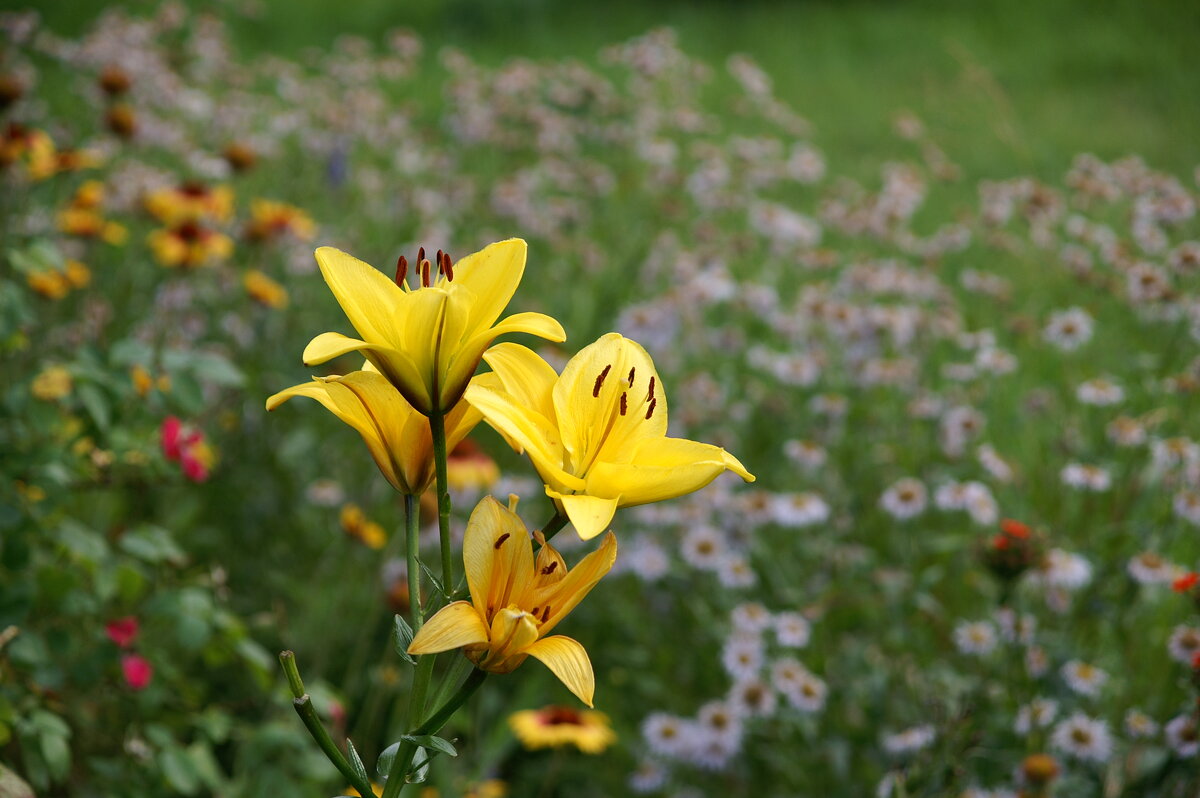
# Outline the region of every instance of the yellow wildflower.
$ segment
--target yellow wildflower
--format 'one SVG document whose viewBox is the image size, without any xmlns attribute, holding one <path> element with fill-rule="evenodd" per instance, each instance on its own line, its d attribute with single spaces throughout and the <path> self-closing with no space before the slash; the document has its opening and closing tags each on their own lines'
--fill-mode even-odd
<svg viewBox="0 0 1200 798">
<path fill-rule="evenodd" d="M 71 282 L 65 273 L 56 269 L 42 271 L 29 273 L 26 277 L 27 283 L 33 291 L 46 298 L 56 300 L 63 298 L 71 291 Z"/>
<path fill-rule="evenodd" d="M 243 276 L 243 286 L 249 296 L 255 301 L 264 306 L 278 309 L 288 306 L 288 293 L 283 286 L 259 270 L 250 269 Z"/>
<path fill-rule="evenodd" d="M 496 483 L 500 476 L 500 469 L 494 460 L 469 438 L 463 440 L 449 452 L 447 460 L 447 475 L 448 487 L 452 491 L 486 490 Z"/>
<path fill-rule="evenodd" d="M 500 389 L 482 383 L 468 388 L 467 399 L 519 451 L 527 451 L 549 494 L 585 540 L 607 529 L 617 508 L 669 499 L 698 490 L 729 469 L 750 483 L 755 479 L 734 456 L 716 446 L 667 436 L 667 400 L 651 358 L 638 343 L 611 332 L 577 353 L 567 364 L 561 376 L 531 350 L 514 344 L 498 344 L 485 357 L 502 385 Z"/>
<path fill-rule="evenodd" d="M 91 271 L 85 264 L 77 260 L 66 260 L 65 267 L 65 276 L 69 284 L 74 288 L 82 288 L 90 284 L 91 278 Z"/>
<path fill-rule="evenodd" d="M 148 237 L 147 241 L 158 261 L 163 265 L 169 267 L 194 267 L 226 259 L 233 253 L 233 241 L 227 236 L 193 221 L 185 221 L 173 227 L 153 231 Z"/>
<path fill-rule="evenodd" d="M 525 748 L 531 750 L 574 746 L 584 753 L 595 754 L 601 753 L 617 739 L 605 714 L 595 711 L 582 711 L 560 706 L 548 706 L 541 709 L 519 711 L 509 716 L 508 721 L 510 727 Z"/>
<path fill-rule="evenodd" d="M 527 247 L 523 240 L 512 239 L 491 245 L 456 264 L 439 252 L 436 272 L 421 250 L 416 267 L 422 287 L 410 288 L 406 279 L 407 261 L 401 258 L 395 282 L 364 262 L 336 249 L 322 246 L 315 255 L 328 285 L 361 339 L 327 331 L 313 339 L 303 352 L 306 365 L 320 364 L 352 351 L 361 352 L 405 397 L 418 411 L 426 415 L 452 408 L 459 401 L 484 352 L 500 334 L 524 331 L 556 342 L 566 338 L 559 322 L 541 313 L 519 313 L 496 322 L 515 291 L 524 271 Z"/>
<path fill-rule="evenodd" d="M 432 437 L 428 420 L 416 411 L 386 379 L 373 370 L 361 370 L 342 376 L 319 377 L 310 382 L 291 387 L 268 398 L 265 406 L 269 412 L 294 396 L 305 396 L 316 400 L 341 420 L 359 432 L 384 476 L 401 493 L 420 496 L 433 480 L 434 472 Z M 459 402 L 446 417 L 447 446 L 454 448 L 482 418 L 467 402 Z M 485 374 L 476 379 L 492 379 Z"/>
<path fill-rule="evenodd" d="M 370 548 L 377 550 L 383 548 L 387 540 L 387 534 L 381 525 L 367 518 L 365 514 L 357 504 L 351 504 L 344 505 L 340 513 L 340 521 L 343 531 L 348 535 L 358 540 Z"/>
<path fill-rule="evenodd" d="M 246 236 L 253 240 L 265 240 L 288 234 L 302 241 L 311 240 L 315 233 L 315 224 L 309 215 L 301 209 L 289 204 L 257 198 L 251 204 L 251 220 L 246 229 Z"/>
<path fill-rule="evenodd" d="M 595 677 L 585 648 L 574 639 L 560 635 L 546 636 L 586 595 L 612 567 L 618 547 L 611 532 L 599 547 L 569 571 L 561 555 L 549 544 L 542 545 L 535 560 L 527 529 L 519 517 L 490 496 L 478 503 L 467 524 L 462 557 L 472 600 L 454 602 L 439 610 L 417 633 L 408 649 L 410 654 L 431 654 L 458 648 L 480 669 L 496 673 L 510 673 L 530 655 L 544 663 L 582 702 L 592 707 Z"/>
<path fill-rule="evenodd" d="M 43 401 L 54 401 L 62 398 L 70 394 L 73 388 L 73 381 L 70 371 L 64 367 L 55 365 L 46 368 L 36 376 L 31 385 L 31 392 L 34 397 Z"/>
<path fill-rule="evenodd" d="M 201 221 L 205 220 L 221 222 L 227 221 L 232 214 L 234 197 L 232 189 L 227 186 L 209 186 L 193 180 L 179 186 L 155 191 L 145 196 L 143 203 L 147 210 L 165 224 L 174 225 L 186 221 Z"/>
</svg>

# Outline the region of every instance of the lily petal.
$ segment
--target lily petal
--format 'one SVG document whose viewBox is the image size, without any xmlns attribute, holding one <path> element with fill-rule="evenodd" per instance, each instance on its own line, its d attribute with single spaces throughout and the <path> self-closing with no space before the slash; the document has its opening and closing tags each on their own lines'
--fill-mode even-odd
<svg viewBox="0 0 1200 798">
<path fill-rule="evenodd" d="M 592 589 L 612 569 L 617 552 L 617 539 L 611 531 L 605 537 L 600 547 L 586 556 L 562 579 L 537 590 L 534 599 L 536 606 L 545 607 L 548 613 L 538 632 L 543 636 L 547 634 L 582 601 Z"/>
<path fill-rule="evenodd" d="M 524 592 L 527 581 L 531 579 L 534 562 L 528 533 L 524 524 L 517 515 L 490 496 L 480 501 L 469 518 L 463 544 L 463 561 L 472 600 L 478 615 L 490 622 L 498 612 L 509 605 L 515 596 Z"/>
<path fill-rule="evenodd" d="M 605 531 L 612 519 L 620 503 L 619 498 L 603 498 L 599 496 L 584 494 L 564 494 L 547 487 L 546 494 L 561 503 L 564 510 L 582 540 L 588 540 Z"/>
<path fill-rule="evenodd" d="M 560 681 L 588 707 L 593 707 L 595 680 L 593 669 L 585 649 L 577 640 L 563 636 L 552 636 L 538 641 L 526 649 L 527 654 L 543 662 Z"/>
<path fill-rule="evenodd" d="M 480 411 L 489 424 L 518 445 L 518 452 L 527 451 L 543 480 L 566 490 L 582 490 L 585 484 L 583 480 L 568 473 L 562 468 L 563 454 L 557 430 L 550 421 L 536 411 L 518 404 L 505 392 L 473 384 L 468 387 L 464 395 L 466 399 Z"/>
<path fill-rule="evenodd" d="M 550 364 L 529 348 L 515 343 L 505 342 L 493 346 L 485 352 L 483 358 L 502 383 L 503 389 L 518 404 L 535 410 L 552 423 L 555 418 L 553 404 L 550 399 L 558 375 Z"/>
<path fill-rule="evenodd" d="M 538 628 L 531 615 L 515 607 L 506 607 L 497 612 L 492 622 L 490 633 L 490 649 L 484 661 L 479 664 L 481 668 L 500 673 L 510 672 L 523 662 L 526 651 L 538 638 Z"/>
<path fill-rule="evenodd" d="M 507 333 L 528 333 L 553 342 L 563 342 L 566 338 L 565 331 L 559 322 L 546 314 L 534 312 L 522 312 L 507 317 L 494 326 L 478 331 L 464 343 L 464 349 L 483 352 L 495 338 Z"/>
<path fill-rule="evenodd" d="M 398 307 L 405 294 L 397 284 L 381 272 L 362 261 L 333 247 L 319 247 L 314 254 L 325 280 L 350 322 L 362 337 L 370 340 L 395 343 Z"/>
<path fill-rule="evenodd" d="M 473 332 L 490 327 L 500 315 L 514 294 L 523 275 L 527 254 L 527 243 L 522 239 L 514 238 L 491 244 L 480 251 L 466 256 L 454 265 L 455 277 L 454 283 L 468 287 L 479 299 L 471 314 L 470 328 Z"/>
<path fill-rule="evenodd" d="M 603 495 L 619 495 L 621 506 L 633 506 L 680 496 L 702 488 L 726 470 L 732 470 L 749 483 L 755 479 L 737 459 L 719 447 L 684 439 L 664 438 L 653 441 L 639 443 L 630 454 L 628 463 L 597 462 L 588 474 L 588 490 Z"/>
<path fill-rule="evenodd" d="M 306 347 L 302 356 L 304 364 L 308 366 L 317 365 L 323 363 L 352 351 L 359 351 L 370 348 L 375 349 L 380 348 L 375 345 L 334 332 L 325 332 L 312 339 Z"/>
<path fill-rule="evenodd" d="M 438 653 L 474 644 L 486 643 L 489 639 L 488 629 L 469 601 L 458 601 L 445 606 L 429 619 L 415 635 L 408 648 L 408 654 L 417 655 Z"/>
</svg>

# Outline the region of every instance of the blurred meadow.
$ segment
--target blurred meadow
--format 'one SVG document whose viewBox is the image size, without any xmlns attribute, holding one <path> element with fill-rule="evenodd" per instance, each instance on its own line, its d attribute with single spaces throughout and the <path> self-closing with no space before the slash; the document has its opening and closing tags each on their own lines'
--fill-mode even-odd
<svg viewBox="0 0 1200 798">
<path fill-rule="evenodd" d="M 596 673 L 595 717 L 540 665 L 493 678 L 442 731 L 459 755 L 439 757 L 411 794 L 491 796 L 1200 796 L 1200 431 L 1193 413 L 1200 384 L 1200 102 L 1197 3 L 1081 2 L 479 2 L 42 3 L 0 4 L 0 642 L 0 796 L 335 796 L 348 788 L 297 719 L 276 652 L 294 650 L 316 709 L 339 743 L 349 736 L 377 782 L 376 758 L 403 733 L 414 671 L 396 643 L 396 616 L 411 612 L 401 503 L 353 431 L 311 401 L 264 410 L 267 397 L 308 378 L 360 368 L 356 353 L 310 368 L 300 361 L 305 344 L 323 330 L 351 331 L 312 257 L 316 246 L 335 245 L 392 275 L 397 256 L 444 249 L 457 259 L 510 236 L 529 241 L 528 266 L 509 310 L 548 313 L 565 327 L 565 344 L 512 334 L 559 370 L 575 352 L 612 330 L 644 345 L 670 398 L 670 434 L 723 446 L 758 477 L 751 485 L 728 473 L 688 496 L 616 512 L 617 564 L 561 628 L 586 646 Z M 476 500 L 518 494 L 524 522 L 535 526 L 556 511 L 528 460 L 484 423 L 450 462 L 456 547 Z M 568 528 L 554 542 L 572 564 L 597 547 Z M 538 736 L 590 723 L 613 733 L 556 744 Z M 436 504 L 424 498 L 422 551 L 437 551 Z M 439 655 L 438 674 L 461 675 L 467 660 Z M 549 721 L 514 714 L 554 705 Z"/>
</svg>

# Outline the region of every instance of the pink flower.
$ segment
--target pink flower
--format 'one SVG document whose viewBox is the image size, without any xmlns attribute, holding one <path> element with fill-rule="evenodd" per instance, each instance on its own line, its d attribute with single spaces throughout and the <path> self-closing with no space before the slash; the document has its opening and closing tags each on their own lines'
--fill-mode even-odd
<svg viewBox="0 0 1200 798">
<path fill-rule="evenodd" d="M 161 444 L 164 455 L 168 460 L 176 461 L 181 458 L 182 429 L 182 423 L 176 416 L 170 416 L 163 420 L 160 430 Z"/>
<path fill-rule="evenodd" d="M 153 666 L 144 658 L 136 654 L 127 654 L 122 657 L 121 662 L 122 671 L 127 685 L 133 690 L 141 690 L 148 686 L 153 676 Z"/>
<path fill-rule="evenodd" d="M 128 616 L 116 619 L 106 624 L 105 629 L 107 635 L 118 647 L 127 648 L 133 643 L 139 633 L 139 624 L 136 617 Z"/>
</svg>

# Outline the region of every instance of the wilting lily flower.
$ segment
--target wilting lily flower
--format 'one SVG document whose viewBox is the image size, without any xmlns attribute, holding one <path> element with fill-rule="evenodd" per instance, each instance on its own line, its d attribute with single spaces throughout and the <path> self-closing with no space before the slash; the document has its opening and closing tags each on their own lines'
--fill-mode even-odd
<svg viewBox="0 0 1200 798">
<path fill-rule="evenodd" d="M 374 371 L 360 370 L 344 376 L 320 377 L 277 393 L 267 399 L 266 407 L 269 412 L 296 395 L 315 399 L 341 420 L 359 432 L 384 476 L 401 493 L 420 496 L 434 478 L 432 438 L 427 418 L 415 410 L 386 378 Z M 452 447 L 462 440 L 481 419 L 479 412 L 462 400 L 446 415 L 447 446 Z M 479 375 L 486 382 L 495 379 L 487 375 Z"/>
<path fill-rule="evenodd" d="M 364 262 L 334 248 L 320 247 L 315 256 L 329 287 L 361 339 L 327 331 L 310 341 L 303 354 L 306 366 L 322 363 L 352 351 L 361 352 L 422 414 L 431 415 L 435 410 L 446 411 L 457 403 L 486 350 L 497 336 L 511 332 L 527 332 L 555 342 L 565 340 L 565 331 L 555 319 L 540 313 L 518 313 L 495 323 L 518 286 L 524 270 L 527 244 L 518 238 L 496 243 L 455 263 L 443 255 L 433 265 L 421 255 L 415 267 L 422 287 L 410 288 L 407 279 L 407 261 L 401 259 L 395 282 Z"/>
<path fill-rule="evenodd" d="M 583 540 L 596 536 L 608 526 L 618 507 L 643 504 L 680 496 L 700 489 L 728 468 L 750 483 L 755 479 L 734 456 L 716 446 L 667 436 L 667 407 L 665 393 L 650 357 L 640 345 L 615 333 L 608 333 L 570 359 L 561 376 L 531 350 L 515 344 L 498 344 L 485 357 L 503 387 L 471 386 L 465 395 L 490 425 L 503 434 L 518 451 L 526 451 L 546 485 L 546 492 L 569 518 Z"/>
<path fill-rule="evenodd" d="M 615 536 L 609 534 L 598 549 L 585 557 L 569 572 L 561 555 L 549 544 L 542 545 L 535 560 L 527 529 L 518 516 L 489 496 L 477 505 L 468 522 L 463 547 L 464 565 L 472 600 L 453 602 L 433 615 L 415 636 L 408 650 L 412 654 L 431 654 L 458 648 L 480 669 L 496 673 L 510 673 L 530 655 L 542 662 L 581 700 L 591 707 L 594 690 L 594 672 L 584 647 L 574 639 L 560 635 L 546 636 L 584 597 L 613 566 L 617 547 Z"/>
</svg>

